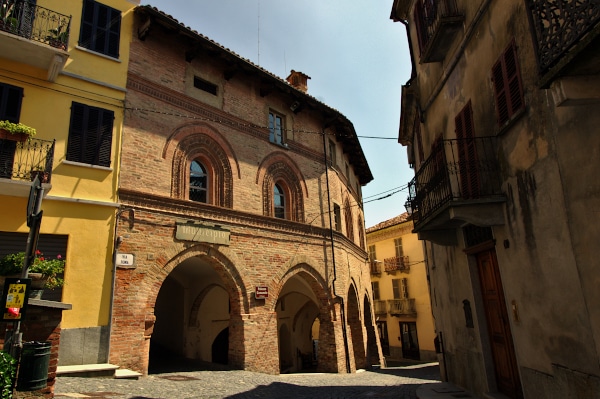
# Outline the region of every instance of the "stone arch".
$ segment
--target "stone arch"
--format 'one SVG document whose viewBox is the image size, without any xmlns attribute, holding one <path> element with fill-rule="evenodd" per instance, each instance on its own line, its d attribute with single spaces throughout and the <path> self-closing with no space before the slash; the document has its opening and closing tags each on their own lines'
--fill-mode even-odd
<svg viewBox="0 0 600 399">
<path fill-rule="evenodd" d="M 241 176 L 239 164 L 229 143 L 215 130 L 208 125 L 195 123 L 182 126 L 174 130 L 163 147 L 163 159 L 171 159 L 172 163 L 171 195 L 176 198 L 186 199 L 189 182 L 189 165 L 192 160 L 200 159 L 211 172 L 211 204 L 229 208 L 233 208 L 233 175 L 235 171 L 239 180 Z"/>
<path fill-rule="evenodd" d="M 308 193 L 303 175 L 298 167 L 292 159 L 282 152 L 275 152 L 266 157 L 259 166 L 256 178 L 256 183 L 262 187 L 263 205 L 263 214 L 272 216 L 273 202 L 272 190 L 276 183 L 283 183 L 288 196 L 289 205 L 288 210 L 292 221 L 304 222 L 304 198 L 308 198 Z"/>
</svg>

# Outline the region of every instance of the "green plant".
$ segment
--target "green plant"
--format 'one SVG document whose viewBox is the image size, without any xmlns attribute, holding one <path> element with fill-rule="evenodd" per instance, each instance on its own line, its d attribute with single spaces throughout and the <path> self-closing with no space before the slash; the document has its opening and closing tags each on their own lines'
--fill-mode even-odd
<svg viewBox="0 0 600 399">
<path fill-rule="evenodd" d="M 59 47 L 65 49 L 68 42 L 69 31 L 65 29 L 63 32 L 63 28 L 65 28 L 65 25 L 59 25 L 58 28 L 52 29 L 49 30 L 50 35 L 46 36 L 46 40 L 54 47 Z"/>
<path fill-rule="evenodd" d="M 14 1 L 5 1 L 0 7 L 0 29 L 12 32 L 16 32 L 18 23 L 18 21 L 13 15 L 13 10 L 15 5 Z"/>
<path fill-rule="evenodd" d="M 16 373 L 16 360 L 8 353 L 0 350 L 0 379 L 1 399 L 9 399 L 13 397 L 12 392 L 14 384 Z"/>
<path fill-rule="evenodd" d="M 44 257 L 42 252 L 38 250 L 36 253 L 36 257 L 33 263 L 29 268 L 29 272 L 34 273 L 40 273 L 47 280 L 43 288 L 49 288 L 49 289 L 61 287 L 65 282 L 60 276 L 64 273 L 65 265 L 65 261 L 60 254 L 55 259 Z M 25 252 L 18 252 L 20 253 L 9 254 L 0 260 L 0 275 L 9 275 L 19 273 L 21 272 L 25 256 Z"/>
<path fill-rule="evenodd" d="M 8 132 L 12 134 L 26 134 L 30 136 L 34 136 L 37 132 L 35 128 L 30 127 L 20 123 L 13 123 L 6 120 L 0 122 L 0 129 L 6 130 Z"/>
</svg>

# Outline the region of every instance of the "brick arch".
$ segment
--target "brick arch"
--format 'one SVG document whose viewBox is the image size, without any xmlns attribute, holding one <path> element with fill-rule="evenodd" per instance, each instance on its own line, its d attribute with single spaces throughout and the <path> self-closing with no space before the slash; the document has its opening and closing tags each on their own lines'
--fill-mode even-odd
<svg viewBox="0 0 600 399">
<path fill-rule="evenodd" d="M 163 159 L 171 159 L 172 163 L 171 196 L 182 199 L 186 199 L 189 179 L 189 165 L 192 160 L 200 159 L 211 172 L 211 204 L 229 208 L 233 208 L 233 175 L 236 174 L 238 179 L 241 178 L 239 164 L 229 143 L 216 131 L 208 125 L 195 123 L 181 126 L 176 129 L 167 140 L 163 149 Z"/>
<path fill-rule="evenodd" d="M 286 207 L 286 211 L 290 214 L 291 220 L 300 222 L 304 222 L 304 198 L 308 198 L 308 193 L 305 180 L 300 170 L 293 160 L 285 154 L 281 152 L 275 152 L 266 157 L 259 166 L 256 177 L 256 183 L 262 187 L 263 205 L 263 215 L 272 216 L 273 200 L 273 186 L 277 183 L 281 184 L 286 194 L 286 198 L 289 203 Z"/>
<path fill-rule="evenodd" d="M 177 251 L 178 248 L 174 246 L 170 247 L 156 258 L 159 260 L 153 266 L 148 274 L 153 276 L 154 287 L 149 295 L 149 302 L 154 304 L 163 281 L 177 266 L 186 260 L 194 257 L 198 257 L 212 266 L 223 282 L 223 286 L 229 294 L 232 314 L 237 314 L 248 313 L 250 307 L 248 299 L 249 295 L 246 287 L 244 281 L 250 281 L 250 277 L 242 275 L 242 271 L 247 269 L 242 261 L 236 257 L 231 253 L 226 254 L 222 253 L 219 249 L 206 244 L 199 243 L 182 251 Z M 162 277 L 157 283 L 156 276 Z"/>
<path fill-rule="evenodd" d="M 278 281 L 274 281 L 271 285 L 278 288 L 273 294 L 274 301 L 273 299 L 269 305 L 271 306 L 271 311 L 275 312 L 276 304 L 282 289 L 289 280 L 294 277 L 300 277 L 308 284 L 319 302 L 318 306 L 322 307 L 326 307 L 330 306 L 330 298 L 327 291 L 327 284 L 318 271 L 308 264 L 306 263 L 300 263 L 288 269 L 284 275 L 279 278 L 275 277 Z"/>
</svg>

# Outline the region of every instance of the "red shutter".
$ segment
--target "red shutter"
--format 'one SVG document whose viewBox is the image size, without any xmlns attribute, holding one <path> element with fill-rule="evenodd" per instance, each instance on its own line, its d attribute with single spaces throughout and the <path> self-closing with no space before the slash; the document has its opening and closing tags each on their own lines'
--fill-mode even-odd
<svg viewBox="0 0 600 399">
<path fill-rule="evenodd" d="M 475 198 L 479 197 L 479 188 L 480 184 L 478 163 L 477 160 L 476 141 L 474 137 L 473 120 L 471 102 L 469 101 L 462 111 L 457 115 L 455 119 L 457 143 L 459 162 L 459 170 L 461 186 L 461 198 Z"/>
<path fill-rule="evenodd" d="M 492 79 L 494 86 L 495 97 L 497 109 L 498 125 L 502 126 L 512 118 L 515 113 L 523 108 L 524 104 L 521 78 L 518 66 L 516 49 L 516 45 L 514 39 L 509 46 L 504 52 L 500 58 L 492 68 Z"/>
</svg>

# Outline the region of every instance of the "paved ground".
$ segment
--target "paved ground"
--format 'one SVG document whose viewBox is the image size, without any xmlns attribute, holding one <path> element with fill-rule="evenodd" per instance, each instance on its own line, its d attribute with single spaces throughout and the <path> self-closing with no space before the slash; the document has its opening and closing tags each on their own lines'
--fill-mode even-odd
<svg viewBox="0 0 600 399">
<path fill-rule="evenodd" d="M 164 399 L 221 398 L 244 399 L 259 398 L 330 399 L 379 398 L 416 399 L 416 390 L 419 385 L 439 381 L 439 369 L 437 364 L 401 366 L 372 371 L 360 371 L 354 374 L 321 374 L 317 373 L 272 375 L 235 370 L 231 371 L 179 371 L 154 374 L 134 380 L 102 378 L 58 377 L 55 386 L 55 398 L 130 399 Z"/>
</svg>

